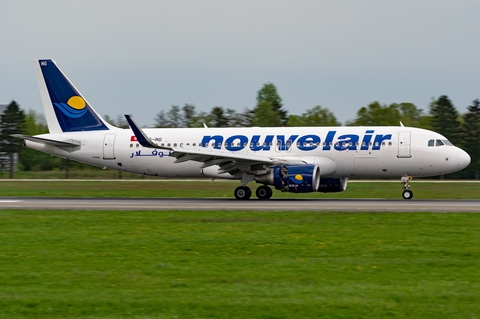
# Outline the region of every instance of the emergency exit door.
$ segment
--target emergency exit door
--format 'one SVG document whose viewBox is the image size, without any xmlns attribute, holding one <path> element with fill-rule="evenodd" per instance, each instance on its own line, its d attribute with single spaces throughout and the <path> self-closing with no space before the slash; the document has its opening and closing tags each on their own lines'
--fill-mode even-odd
<svg viewBox="0 0 480 319">
<path fill-rule="evenodd" d="M 398 141 L 398 157 L 401 158 L 410 158 L 411 156 L 411 133 L 409 132 L 399 132 Z"/>
<path fill-rule="evenodd" d="M 115 158 L 114 147 L 116 135 L 114 134 L 106 134 L 104 138 L 103 149 L 103 159 L 108 160 L 116 159 Z"/>
</svg>

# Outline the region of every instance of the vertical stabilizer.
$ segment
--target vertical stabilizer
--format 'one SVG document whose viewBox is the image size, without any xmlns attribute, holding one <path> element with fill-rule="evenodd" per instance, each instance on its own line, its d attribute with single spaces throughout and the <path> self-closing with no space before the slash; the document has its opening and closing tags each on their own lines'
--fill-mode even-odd
<svg viewBox="0 0 480 319">
<path fill-rule="evenodd" d="M 50 133 L 102 130 L 108 130 L 114 128 L 103 120 L 95 111 L 58 66 L 55 61 L 48 59 L 34 60 L 34 67 L 45 113 L 46 118 Z"/>
</svg>

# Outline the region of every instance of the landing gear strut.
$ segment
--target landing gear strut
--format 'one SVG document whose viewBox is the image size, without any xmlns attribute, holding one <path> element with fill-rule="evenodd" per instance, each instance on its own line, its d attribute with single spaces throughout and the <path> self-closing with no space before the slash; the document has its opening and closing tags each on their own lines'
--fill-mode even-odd
<svg viewBox="0 0 480 319">
<path fill-rule="evenodd" d="M 410 188 L 409 183 L 412 179 L 412 176 L 408 175 L 401 177 L 401 183 L 403 184 L 402 189 L 404 190 L 402 194 L 402 197 L 405 199 L 411 199 L 413 196 L 413 192 L 410 190 L 408 189 Z"/>
</svg>

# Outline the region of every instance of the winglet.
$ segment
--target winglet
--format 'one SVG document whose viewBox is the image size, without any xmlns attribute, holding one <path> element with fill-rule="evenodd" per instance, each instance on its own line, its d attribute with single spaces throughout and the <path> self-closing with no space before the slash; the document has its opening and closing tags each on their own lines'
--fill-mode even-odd
<svg viewBox="0 0 480 319">
<path fill-rule="evenodd" d="M 167 149 L 171 149 L 172 148 L 163 147 L 151 141 L 151 140 L 143 131 L 133 120 L 130 115 L 126 114 L 124 115 L 138 142 L 143 146 L 149 148 Z"/>
</svg>

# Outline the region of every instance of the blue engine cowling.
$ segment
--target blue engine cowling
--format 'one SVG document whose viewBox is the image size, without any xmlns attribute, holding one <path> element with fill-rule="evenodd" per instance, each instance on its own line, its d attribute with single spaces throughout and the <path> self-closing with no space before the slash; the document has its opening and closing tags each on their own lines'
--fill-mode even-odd
<svg viewBox="0 0 480 319">
<path fill-rule="evenodd" d="M 304 193 L 317 191 L 320 184 L 320 170 L 318 166 L 314 165 L 305 165 L 276 166 L 273 170 L 273 177 L 269 180 L 273 180 L 273 184 L 275 188 L 284 192 Z"/>
<path fill-rule="evenodd" d="M 347 186 L 348 178 L 321 178 L 319 183 L 318 192 L 322 192 L 326 193 L 333 192 L 340 192 L 345 190 Z"/>
</svg>

